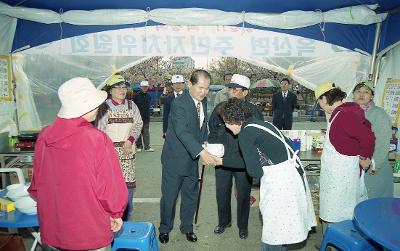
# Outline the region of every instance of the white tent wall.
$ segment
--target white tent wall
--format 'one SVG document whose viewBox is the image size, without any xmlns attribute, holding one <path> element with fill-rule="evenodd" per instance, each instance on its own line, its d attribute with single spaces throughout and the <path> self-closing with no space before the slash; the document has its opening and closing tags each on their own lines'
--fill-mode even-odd
<svg viewBox="0 0 400 251">
<path fill-rule="evenodd" d="M 30 129 L 51 123 L 56 115 L 60 106 L 56 93 L 59 86 L 65 81 L 74 76 L 88 76 L 98 87 L 115 70 L 132 66 L 151 56 L 202 56 L 206 57 L 227 56 L 237 57 L 248 62 L 288 75 L 309 89 L 314 89 L 316 85 L 325 81 L 333 81 L 348 93 L 357 81 L 365 79 L 367 74 L 369 57 L 356 52 L 337 47 L 326 43 L 285 34 L 268 31 L 225 26 L 153 26 L 147 27 L 107 31 L 65 39 L 38 47 L 29 49 L 19 53 L 21 60 L 13 60 L 16 78 L 18 98 L 22 102 L 17 102 L 20 125 L 22 129 Z M 33 95 L 28 93 L 31 88 Z M 25 87 L 30 84 L 30 88 Z"/>
<path fill-rule="evenodd" d="M 11 52 L 12 48 L 13 40 L 16 28 L 17 22 L 17 18 L 13 18 L 9 16 L 0 14 L 0 42 L 1 40 L 0 47 L 0 54 L 7 55 Z"/>
<path fill-rule="evenodd" d="M 19 122 L 21 131 L 25 130 L 40 129 L 42 125 L 46 125 L 52 122 L 56 116 L 61 105 L 57 95 L 57 90 L 62 83 L 73 77 L 79 76 L 91 79 L 96 86 L 100 86 L 112 73 L 127 65 L 140 62 L 143 57 L 99 56 L 76 56 L 56 54 L 30 54 L 20 53 L 17 60 L 13 62 L 15 79 L 17 87 L 17 106 Z"/>
<path fill-rule="evenodd" d="M 350 96 L 351 91 L 356 83 L 367 78 L 369 58 L 370 57 L 354 52 L 345 51 L 347 52 L 339 52 L 334 55 L 323 57 L 303 58 L 305 57 L 275 58 L 258 58 L 254 57 L 250 58 L 242 58 L 244 61 L 278 72 L 285 74 L 307 88 L 314 90 L 318 84 L 328 81 L 332 81 Z"/>
<path fill-rule="evenodd" d="M 15 91 L 16 99 L 18 122 L 18 127 L 19 131 L 37 131 L 41 129 L 42 125 L 40 121 L 39 117 L 33 97 L 31 82 L 30 78 L 26 75 L 23 69 L 25 60 L 23 56 L 13 55 L 13 70 L 14 80 L 16 83 L 16 87 Z"/>
<path fill-rule="evenodd" d="M 379 73 L 379 77 L 375 89 L 375 95 L 374 100 L 376 104 L 380 106 L 382 101 L 382 96 L 384 92 L 385 84 L 388 78 L 396 79 L 400 79 L 400 44 L 399 44 L 387 52 L 381 59 L 380 69 Z M 400 123 L 400 119 L 397 126 L 399 129 Z"/>
</svg>

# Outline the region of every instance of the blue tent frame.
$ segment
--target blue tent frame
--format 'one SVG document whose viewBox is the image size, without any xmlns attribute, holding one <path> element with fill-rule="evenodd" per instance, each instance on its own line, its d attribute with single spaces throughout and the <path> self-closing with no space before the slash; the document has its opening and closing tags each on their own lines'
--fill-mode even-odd
<svg viewBox="0 0 400 251">
<path fill-rule="evenodd" d="M 200 8 L 237 12 L 281 13 L 292 10 L 314 11 L 319 10 L 324 11 L 363 4 L 379 4 L 377 12 L 393 12 L 383 23 L 378 52 L 386 49 L 400 41 L 400 12 L 400 0 L 343 0 L 339 1 L 333 0 L 318 1 L 312 0 L 283 1 L 277 0 L 237 0 L 234 4 L 229 0 L 212 1 L 208 0 L 197 0 L 185 1 L 173 0 L 169 1 L 161 0 L 132 1 L 120 0 L 111 1 L 107 0 L 86 1 L 74 0 L 60 0 L 56 1 L 38 0 L 21 1 L 17 0 L 3 0 L 3 2 L 11 6 L 15 6 L 53 10 L 57 12 L 64 12 L 70 10 L 119 9 L 138 9 L 147 10 L 161 8 L 169 8 L 174 9 L 195 7 Z M 375 25 L 350 25 L 326 23 L 324 35 L 318 25 L 295 29 L 272 29 L 245 24 L 246 27 L 267 30 L 296 35 L 326 42 L 353 50 L 357 49 L 368 53 L 372 53 L 375 34 Z M 60 39 L 62 33 L 62 38 L 66 38 L 95 32 L 132 27 L 141 27 L 145 25 L 158 25 L 152 22 L 130 25 L 106 26 L 81 26 L 66 24 L 42 24 L 19 19 L 13 43 L 13 51 L 26 46 L 32 47 Z"/>
</svg>

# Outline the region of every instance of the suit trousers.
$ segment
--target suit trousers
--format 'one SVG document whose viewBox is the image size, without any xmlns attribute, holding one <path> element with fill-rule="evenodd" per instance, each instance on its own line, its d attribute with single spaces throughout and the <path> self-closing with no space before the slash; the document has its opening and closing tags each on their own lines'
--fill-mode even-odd
<svg viewBox="0 0 400 251">
<path fill-rule="evenodd" d="M 224 167 L 220 167 L 215 169 L 216 181 L 216 194 L 218 210 L 218 225 L 225 226 L 229 224 L 232 221 L 231 210 L 232 179 L 235 178 L 235 182 L 237 190 L 237 225 L 240 230 L 248 230 L 248 221 L 250 209 L 250 196 L 252 180 L 248 175 L 244 169 L 233 169 Z"/>
<path fill-rule="evenodd" d="M 176 207 L 177 198 L 180 191 L 181 198 L 180 211 L 180 218 L 181 222 L 180 229 L 181 233 L 186 233 L 193 232 L 193 221 L 198 199 L 198 175 L 188 176 L 184 176 L 176 174 L 175 170 L 171 170 L 170 168 L 163 167 L 162 172 L 162 181 L 161 188 L 162 196 L 160 202 L 160 222 L 159 233 L 168 233 L 173 229 Z"/>
<path fill-rule="evenodd" d="M 149 126 L 149 122 L 144 122 L 143 125 L 140 136 L 136 142 L 136 146 L 138 149 L 142 149 L 144 144 L 144 149 L 146 150 L 150 148 L 150 139 Z"/>
</svg>

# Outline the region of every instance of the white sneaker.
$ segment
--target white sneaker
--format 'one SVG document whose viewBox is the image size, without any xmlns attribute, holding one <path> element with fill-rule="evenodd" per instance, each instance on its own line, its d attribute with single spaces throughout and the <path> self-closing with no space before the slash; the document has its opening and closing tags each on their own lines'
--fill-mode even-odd
<svg viewBox="0 0 400 251">
<path fill-rule="evenodd" d="M 137 148 L 136 151 L 137 152 L 141 152 L 143 150 L 141 148 Z"/>
<path fill-rule="evenodd" d="M 149 149 L 146 149 L 143 151 L 148 152 L 154 152 L 155 150 L 151 148 L 147 148 Z"/>
</svg>

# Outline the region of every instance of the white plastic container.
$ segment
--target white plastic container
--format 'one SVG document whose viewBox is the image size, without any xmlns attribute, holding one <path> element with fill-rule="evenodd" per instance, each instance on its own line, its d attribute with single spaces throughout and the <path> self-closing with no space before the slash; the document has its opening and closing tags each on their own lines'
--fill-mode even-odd
<svg viewBox="0 0 400 251">
<path fill-rule="evenodd" d="M 224 145 L 222 144 L 207 144 L 207 146 L 203 146 L 208 152 L 218 157 L 223 157 L 224 153 Z"/>
</svg>

